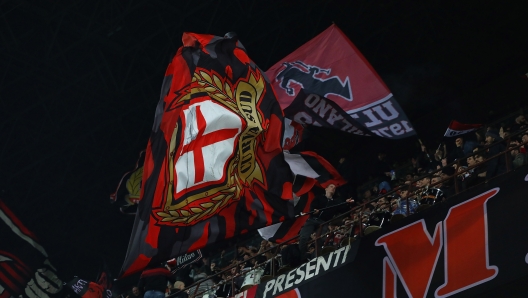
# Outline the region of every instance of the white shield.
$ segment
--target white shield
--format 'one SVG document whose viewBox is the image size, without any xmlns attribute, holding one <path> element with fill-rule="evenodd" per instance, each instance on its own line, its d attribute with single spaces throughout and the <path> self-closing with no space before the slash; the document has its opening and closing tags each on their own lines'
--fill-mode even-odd
<svg viewBox="0 0 528 298">
<path fill-rule="evenodd" d="M 183 134 L 183 142 L 175 166 L 176 178 L 176 193 L 191 187 L 209 182 L 221 181 L 225 178 L 226 164 L 235 151 L 234 145 L 241 132 L 243 123 L 240 117 L 225 107 L 212 101 L 203 101 L 188 106 L 183 112 L 184 127 Z M 219 134 L 227 130 L 232 131 L 229 138 L 218 138 Z M 195 168 L 203 167 L 203 177 L 196 177 L 196 173 Z M 205 119 L 205 129 L 199 130 L 199 124 L 200 119 Z M 201 142 L 206 144 L 203 146 L 193 146 L 201 138 Z M 195 162 L 204 164 L 199 164 L 195 165 Z M 200 152 L 202 157 L 196 157 L 200 155 Z"/>
</svg>

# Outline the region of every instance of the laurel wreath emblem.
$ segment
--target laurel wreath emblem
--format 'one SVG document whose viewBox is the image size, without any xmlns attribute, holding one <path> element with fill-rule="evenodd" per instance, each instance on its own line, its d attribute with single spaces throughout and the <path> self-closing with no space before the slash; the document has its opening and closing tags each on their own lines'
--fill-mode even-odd
<svg viewBox="0 0 528 298">
<path fill-rule="evenodd" d="M 248 186 L 257 181 L 264 183 L 264 178 L 260 166 L 254 156 L 250 163 L 240 161 L 243 154 L 240 145 L 235 155 L 229 162 L 227 168 L 227 182 L 223 185 L 189 196 L 173 205 L 174 176 L 175 154 L 178 140 L 179 138 L 177 125 L 173 131 L 169 148 L 170 153 L 168 158 L 169 180 L 167 187 L 164 209 L 153 210 L 161 223 L 165 224 L 186 226 L 211 217 L 233 202 L 239 200 L 244 187 Z M 256 74 L 250 71 L 247 79 L 239 81 L 234 87 L 231 82 L 223 79 L 214 72 L 201 69 L 196 69 L 188 90 L 177 92 L 184 95 L 176 101 L 180 102 L 186 99 L 190 99 L 192 94 L 205 93 L 212 99 L 222 104 L 247 121 L 247 127 L 244 132 L 254 138 L 252 145 L 255 150 L 257 136 L 263 131 L 262 124 L 262 116 L 257 112 L 256 105 L 262 96 L 265 85 L 264 79 L 261 74 Z M 252 104 L 243 111 L 239 97 L 249 95 L 253 98 Z"/>
</svg>

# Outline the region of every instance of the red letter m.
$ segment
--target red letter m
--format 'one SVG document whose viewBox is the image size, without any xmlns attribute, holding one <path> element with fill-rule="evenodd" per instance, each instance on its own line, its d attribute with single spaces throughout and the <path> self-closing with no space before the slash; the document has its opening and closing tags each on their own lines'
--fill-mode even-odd
<svg viewBox="0 0 528 298">
<path fill-rule="evenodd" d="M 455 206 L 450 209 L 444 221 L 437 223 L 432 237 L 429 233 L 423 219 L 382 236 L 376 241 L 376 245 L 384 247 L 388 257 L 384 259 L 384 283 L 383 298 L 396 297 L 395 285 L 396 277 L 400 279 L 409 297 L 426 297 L 442 246 L 445 246 L 444 253 L 444 283 L 435 291 L 435 297 L 447 297 L 488 281 L 494 278 L 498 273 L 498 268 L 489 264 L 486 202 L 499 192 L 499 188 L 495 188 Z"/>
</svg>

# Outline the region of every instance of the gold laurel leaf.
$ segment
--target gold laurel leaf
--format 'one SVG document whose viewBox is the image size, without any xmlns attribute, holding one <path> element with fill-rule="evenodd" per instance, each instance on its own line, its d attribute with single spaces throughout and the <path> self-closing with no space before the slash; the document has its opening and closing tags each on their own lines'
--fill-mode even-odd
<svg viewBox="0 0 528 298">
<path fill-rule="evenodd" d="M 216 196 L 210 199 L 213 201 L 217 201 L 221 200 L 226 196 L 224 195 L 220 195 Z"/>
<path fill-rule="evenodd" d="M 227 204 L 230 200 L 230 198 L 227 199 L 223 201 L 219 204 L 220 206 L 218 207 L 224 207 L 226 204 L 227 206 Z"/>
<path fill-rule="evenodd" d="M 188 219 L 187 220 L 188 223 L 193 222 L 195 219 L 196 221 L 196 218 L 201 214 L 197 214 L 193 216 Z"/>
<path fill-rule="evenodd" d="M 225 92 L 231 99 L 233 96 L 233 95 L 230 87 L 228 83 L 225 83 Z"/>
<path fill-rule="evenodd" d="M 194 77 L 193 75 L 194 78 L 192 79 L 195 79 L 199 81 L 201 81 L 201 77 L 197 74 L 199 73 L 194 73 Z"/>
<path fill-rule="evenodd" d="M 201 209 L 196 207 L 192 207 L 190 208 L 193 213 L 201 213 L 204 211 Z"/>
<path fill-rule="evenodd" d="M 215 96 L 221 99 L 225 100 L 227 97 L 221 93 L 217 93 L 216 95 L 215 93 Z"/>
<path fill-rule="evenodd" d="M 214 87 L 208 86 L 204 88 L 207 92 L 213 92 L 218 90 Z"/>
<path fill-rule="evenodd" d="M 202 71 L 200 71 L 200 74 L 207 82 L 212 83 L 212 80 L 210 76 L 206 72 Z"/>
<path fill-rule="evenodd" d="M 164 218 L 160 221 L 164 222 L 173 221 L 173 217 L 167 217 L 169 218 Z"/>
<path fill-rule="evenodd" d="M 183 216 L 187 217 L 191 215 L 191 213 L 186 210 L 180 210 L 180 211 L 182 215 Z"/>
<path fill-rule="evenodd" d="M 214 204 L 209 202 L 200 204 L 201 206 L 207 209 L 208 208 L 212 207 Z"/>
<path fill-rule="evenodd" d="M 203 81 L 202 81 L 198 81 L 198 84 L 201 86 L 203 86 L 207 83 Z"/>
<path fill-rule="evenodd" d="M 157 212 L 157 216 L 158 215 L 161 217 L 167 218 L 172 216 L 171 215 L 167 213 L 163 212 Z"/>
<path fill-rule="evenodd" d="M 140 189 L 143 172 L 143 167 L 140 167 L 132 173 L 126 183 L 126 187 L 132 197 L 137 198 L 139 198 L 140 193 Z"/>
<path fill-rule="evenodd" d="M 199 215 L 196 219 L 199 220 L 207 215 L 206 213 L 203 213 Z"/>
<path fill-rule="evenodd" d="M 180 217 L 180 213 L 179 215 L 178 212 L 172 210 L 168 212 L 170 213 L 170 214 L 175 217 Z"/>
<path fill-rule="evenodd" d="M 186 221 L 186 218 L 176 218 L 178 219 L 174 219 L 173 222 L 182 222 Z"/>
<path fill-rule="evenodd" d="M 219 90 L 223 90 L 223 86 L 222 88 L 223 85 L 220 79 L 215 75 L 213 75 L 213 79 L 215 84 Z"/>
</svg>

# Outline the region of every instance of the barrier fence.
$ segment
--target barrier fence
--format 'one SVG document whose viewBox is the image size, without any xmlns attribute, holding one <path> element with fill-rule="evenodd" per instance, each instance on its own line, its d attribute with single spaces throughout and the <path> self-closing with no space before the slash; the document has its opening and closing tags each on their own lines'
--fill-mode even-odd
<svg viewBox="0 0 528 298">
<path fill-rule="evenodd" d="M 528 140 L 516 145 L 510 145 L 512 138 L 525 134 L 528 129 L 523 129 L 498 142 L 490 144 L 462 158 L 449 163 L 443 168 L 452 167 L 457 168 L 453 175 L 444 175 L 433 183 L 432 178 L 441 173 L 441 169 L 424 175 L 414 180 L 409 184 L 401 185 L 386 193 L 352 208 L 348 211 L 330 220 L 320 224 L 315 236 L 309 244 L 315 244 L 315 258 L 328 253 L 339 247 L 349 245 L 354 241 L 384 227 L 384 226 L 425 209 L 435 204 L 439 204 L 450 197 L 465 192 L 470 188 L 513 171 L 511 151 L 528 147 Z M 263 281 L 272 279 L 294 268 L 282 263 L 281 247 L 289 245 L 297 245 L 298 235 L 287 240 L 282 244 L 278 244 L 265 249 L 261 248 L 257 254 L 243 261 L 237 261 L 236 246 L 233 262 L 222 270 L 185 288 L 190 297 L 232 297 Z M 488 168 L 490 162 L 504 165 L 504 171 L 496 173 L 493 177 L 483 178 L 480 182 L 466 187 L 464 177 L 474 174 L 476 169 Z M 505 146 L 505 149 L 494 155 L 490 156 L 471 166 L 461 166 L 468 157 L 485 156 L 494 146 Z M 337 237 L 334 229 L 328 227 L 333 223 L 345 218 L 350 218 L 345 224 L 346 232 Z M 203 284 L 214 279 L 220 281 L 204 288 Z M 331 236 L 336 237 L 338 241 L 331 241 L 333 245 L 325 245 L 330 241 L 325 241 Z M 256 263 L 249 268 L 239 268 L 244 263 Z M 266 261 L 260 263 L 254 262 L 258 259 L 263 259 L 262 256 L 266 256 Z M 419 185 L 425 179 L 431 180 L 427 185 Z M 444 193 L 446 189 L 451 190 L 449 194 Z M 310 216 L 309 212 L 300 216 Z M 177 297 L 177 293 L 167 297 Z"/>
</svg>

